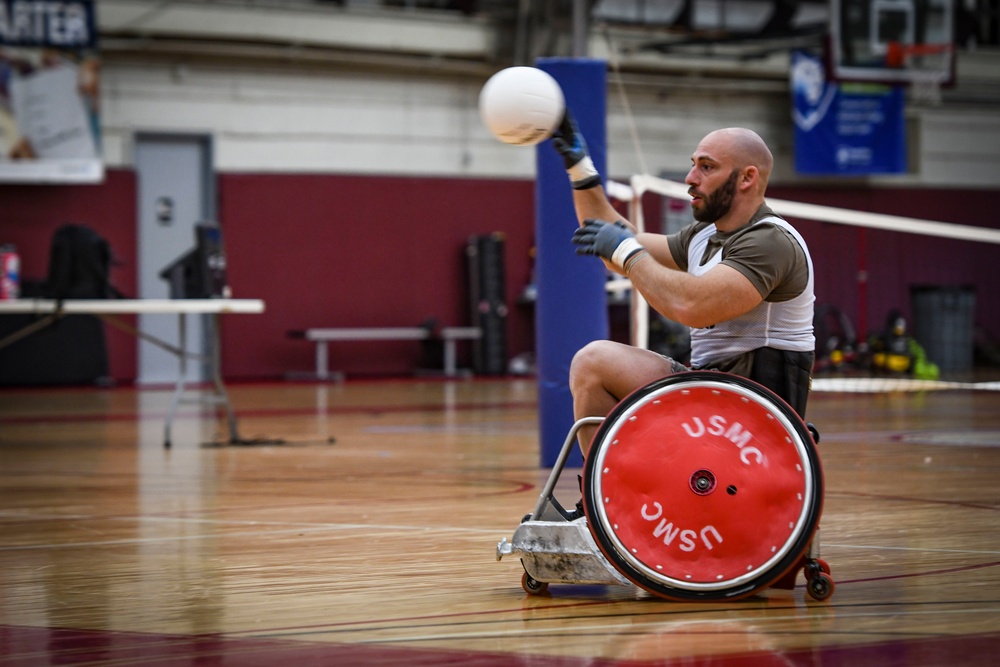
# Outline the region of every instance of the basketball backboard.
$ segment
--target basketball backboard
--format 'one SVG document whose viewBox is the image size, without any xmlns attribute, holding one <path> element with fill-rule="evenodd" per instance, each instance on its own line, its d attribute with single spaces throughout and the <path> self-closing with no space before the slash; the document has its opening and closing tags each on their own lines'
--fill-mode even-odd
<svg viewBox="0 0 1000 667">
<path fill-rule="evenodd" d="M 954 0 L 830 0 L 830 35 L 829 48 L 830 72 L 833 79 L 841 81 L 859 81 L 898 84 L 931 84 L 946 86 L 954 83 Z"/>
</svg>

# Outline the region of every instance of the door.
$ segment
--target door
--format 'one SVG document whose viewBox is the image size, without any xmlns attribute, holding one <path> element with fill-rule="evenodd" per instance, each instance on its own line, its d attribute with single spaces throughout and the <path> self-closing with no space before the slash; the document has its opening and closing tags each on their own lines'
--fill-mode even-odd
<svg viewBox="0 0 1000 667">
<path fill-rule="evenodd" d="M 135 138 L 135 165 L 138 183 L 138 296 L 143 299 L 164 299 L 170 297 L 168 283 L 159 275 L 162 270 L 193 248 L 195 243 L 194 226 L 198 221 L 215 219 L 215 196 L 211 146 L 211 138 L 207 135 L 140 133 Z M 138 384 L 174 383 L 178 376 L 178 360 L 176 356 L 147 341 L 140 340 L 138 348 Z M 144 314 L 139 316 L 139 329 L 176 346 L 180 339 L 177 314 Z M 189 351 L 204 354 L 210 325 L 209 317 L 188 315 L 186 319 L 186 346 Z M 189 362 L 185 379 L 195 383 L 209 377 L 204 364 Z"/>
</svg>

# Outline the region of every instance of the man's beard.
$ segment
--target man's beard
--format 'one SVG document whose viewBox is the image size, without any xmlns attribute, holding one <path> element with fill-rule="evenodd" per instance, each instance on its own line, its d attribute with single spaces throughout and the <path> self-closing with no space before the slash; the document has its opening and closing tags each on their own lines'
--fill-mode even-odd
<svg viewBox="0 0 1000 667">
<path fill-rule="evenodd" d="M 698 221 L 713 223 L 725 215 L 731 210 L 736 188 L 738 176 L 738 170 L 734 168 L 726 182 L 719 187 L 713 193 L 702 196 L 702 205 L 701 210 L 693 209 L 694 218 Z"/>
</svg>

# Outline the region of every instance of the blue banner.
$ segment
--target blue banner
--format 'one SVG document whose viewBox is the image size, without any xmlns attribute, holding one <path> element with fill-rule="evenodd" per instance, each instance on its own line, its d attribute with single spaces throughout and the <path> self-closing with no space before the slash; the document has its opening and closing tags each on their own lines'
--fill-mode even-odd
<svg viewBox="0 0 1000 667">
<path fill-rule="evenodd" d="M 795 162 L 797 172 L 805 174 L 856 175 L 906 173 L 907 159 L 904 115 L 905 105 L 904 91 L 901 87 L 864 83 L 839 83 L 828 80 L 821 58 L 796 50 L 792 55 L 791 77 L 795 131 Z"/>
</svg>

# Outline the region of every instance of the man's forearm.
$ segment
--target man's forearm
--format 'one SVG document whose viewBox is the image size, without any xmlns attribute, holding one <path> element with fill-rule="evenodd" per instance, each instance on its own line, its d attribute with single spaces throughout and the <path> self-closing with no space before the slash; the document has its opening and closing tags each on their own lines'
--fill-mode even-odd
<svg viewBox="0 0 1000 667">
<path fill-rule="evenodd" d="M 573 196 L 574 204 L 578 219 L 580 223 L 588 219 L 597 219 L 611 222 L 616 221 L 621 221 L 634 231 L 636 231 L 633 225 L 625 218 L 619 214 L 611 204 L 606 195 L 603 187 L 598 186 L 584 190 L 573 190 Z"/>
</svg>

